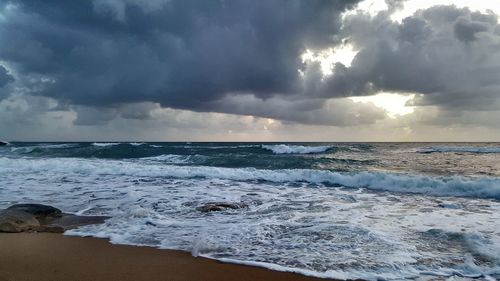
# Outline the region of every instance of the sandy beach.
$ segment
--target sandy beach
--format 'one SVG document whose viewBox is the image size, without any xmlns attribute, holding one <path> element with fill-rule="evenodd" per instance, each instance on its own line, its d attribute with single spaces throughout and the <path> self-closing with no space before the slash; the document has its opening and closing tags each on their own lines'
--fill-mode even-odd
<svg viewBox="0 0 500 281">
<path fill-rule="evenodd" d="M 256 267 L 222 263 L 217 261 L 199 257 L 193 257 L 188 252 L 169 250 L 160 250 L 155 248 L 117 245 L 110 244 L 106 239 L 72 237 L 58 234 L 40 233 L 22 233 L 20 234 L 0 234 L 0 281 L 57 281 L 61 280 L 84 281 L 102 281 L 181 280 L 216 280 L 220 281 L 228 280 L 325 280 L 292 273 L 278 272 Z"/>
</svg>

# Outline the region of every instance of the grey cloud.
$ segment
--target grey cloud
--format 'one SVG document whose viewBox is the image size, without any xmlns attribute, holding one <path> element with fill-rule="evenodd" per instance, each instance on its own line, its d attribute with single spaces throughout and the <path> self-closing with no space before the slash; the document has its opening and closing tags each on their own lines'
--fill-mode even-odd
<svg viewBox="0 0 500 281">
<path fill-rule="evenodd" d="M 295 92 L 300 79 L 297 70 L 303 66 L 299 56 L 306 48 L 319 49 L 336 44 L 341 23 L 341 13 L 355 4 L 360 0 L 339 1 L 286 1 L 282 0 L 262 1 L 162 1 L 144 2 L 111 0 L 101 1 L 50 1 L 20 0 L 9 2 L 10 10 L 4 5 L 1 11 L 7 19 L 0 26 L 0 59 L 7 61 L 23 76 L 38 75 L 53 79 L 54 83 L 38 86 L 34 94 L 52 97 L 65 102 L 84 106 L 114 107 L 120 103 L 155 102 L 167 107 L 204 111 L 207 105 L 230 92 L 251 92 L 262 98 Z"/>
<path fill-rule="evenodd" d="M 209 112 L 217 112 L 259 116 L 299 123 L 344 126 L 369 124 L 385 118 L 383 110 L 369 105 L 360 105 L 340 98 L 348 96 L 369 95 L 378 91 L 399 92 L 415 92 L 424 94 L 414 100 L 414 105 L 436 105 L 446 110 L 497 110 L 500 106 L 500 26 L 495 15 L 476 12 L 451 6 L 440 6 L 420 11 L 400 23 L 391 21 L 390 12 L 400 8 L 403 0 L 386 0 L 389 9 L 374 17 L 361 13 L 348 16 L 342 22 L 342 13 L 355 5 L 360 0 L 338 1 L 323 0 L 218 1 L 170 0 L 136 1 L 128 0 L 52 1 L 19 0 L 0 3 L 0 13 L 5 20 L 0 23 L 0 60 L 5 61 L 16 75 L 16 81 L 10 80 L 5 68 L 0 68 L 0 97 L 6 97 L 5 90 L 15 83 L 26 95 L 51 97 L 58 100 L 57 109 L 70 109 L 78 114 L 73 124 L 86 126 L 104 124 L 116 118 L 137 121 L 155 119 L 155 112 L 162 107 Z M 332 76 L 324 76 L 318 62 L 302 62 L 300 55 L 307 49 L 318 51 L 344 43 L 352 43 L 359 52 L 349 67 L 337 62 Z"/>
<path fill-rule="evenodd" d="M 116 118 L 118 115 L 115 109 L 111 108 L 104 108 L 81 106 L 77 106 L 73 108 L 77 114 L 77 118 L 73 122 L 74 125 L 86 126 L 105 125 L 110 121 Z"/>
<path fill-rule="evenodd" d="M 469 42 L 477 40 L 476 34 L 480 32 L 487 32 L 489 28 L 488 24 L 478 21 L 473 21 L 470 19 L 465 18 L 461 18 L 454 24 L 454 32 L 456 37 L 460 40 L 465 42 Z"/>
<path fill-rule="evenodd" d="M 388 6 L 388 10 L 391 12 L 395 11 L 396 10 L 402 9 L 404 6 L 404 2 L 407 0 L 385 0 L 386 5 Z"/>
<path fill-rule="evenodd" d="M 155 103 L 145 102 L 140 103 L 126 104 L 119 108 L 119 113 L 122 118 L 129 119 L 136 119 L 143 120 L 152 119 L 153 117 L 152 111 L 161 108 L 159 104 Z"/>
<path fill-rule="evenodd" d="M 228 113 L 233 113 L 253 115 L 297 123 L 316 125 L 343 126 L 349 126 L 369 124 L 373 124 L 382 119 L 387 117 L 386 112 L 380 108 L 368 103 L 356 103 L 349 99 L 331 99 L 326 101 L 318 99 L 308 99 L 304 100 L 299 97 L 289 100 L 285 100 L 278 98 L 271 98 L 264 100 L 258 98 L 252 95 L 230 95 L 225 98 L 213 106 L 216 111 L 218 107 L 225 108 Z"/>
<path fill-rule="evenodd" d="M 4 87 L 6 84 L 12 81 L 14 81 L 14 78 L 8 72 L 6 68 L 1 65 L 0 66 L 0 88 Z"/>
<path fill-rule="evenodd" d="M 397 92 L 415 92 L 425 94 L 415 101 L 415 105 L 437 105 L 445 108 L 465 110 L 490 110 L 494 107 L 499 109 L 500 81 L 500 29 L 496 15 L 473 12 L 468 9 L 459 9 L 454 6 L 437 6 L 425 10 L 421 10 L 399 23 L 391 20 L 388 13 L 383 12 L 373 18 L 364 14 L 356 14 L 347 18 L 343 34 L 360 50 L 349 68 L 337 63 L 335 67 L 335 74 L 327 79 L 319 93 L 323 96 L 333 96 L 368 95 L 378 91 Z"/>
</svg>

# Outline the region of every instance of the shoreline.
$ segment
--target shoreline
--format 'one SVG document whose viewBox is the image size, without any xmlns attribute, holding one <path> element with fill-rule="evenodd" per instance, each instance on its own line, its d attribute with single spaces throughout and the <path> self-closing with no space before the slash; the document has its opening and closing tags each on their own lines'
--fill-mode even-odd
<svg viewBox="0 0 500 281">
<path fill-rule="evenodd" d="M 45 281 L 57 281 L 61 280 L 84 281 L 90 280 L 95 281 L 137 281 L 146 280 L 150 281 L 163 280 L 174 281 L 178 280 L 187 281 L 201 280 L 205 281 L 244 280 L 309 281 L 334 280 L 307 276 L 296 273 L 276 271 L 261 267 L 222 262 L 204 257 L 194 257 L 188 252 L 177 250 L 167 250 L 141 246 L 119 245 L 111 244 L 107 239 L 88 237 L 80 237 L 49 233 L 20 233 L 12 234 L 0 233 L 0 281 L 26 281 L 30 280 Z"/>
</svg>

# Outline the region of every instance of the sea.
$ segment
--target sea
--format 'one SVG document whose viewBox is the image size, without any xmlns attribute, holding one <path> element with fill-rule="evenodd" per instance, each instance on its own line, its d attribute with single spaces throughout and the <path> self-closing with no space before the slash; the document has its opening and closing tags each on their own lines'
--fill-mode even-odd
<svg viewBox="0 0 500 281">
<path fill-rule="evenodd" d="M 68 231 L 64 235 L 107 238 L 114 244 L 138 245 L 189 251 L 195 256 L 207 257 L 225 262 L 251 265 L 327 278 L 378 280 L 500 280 L 500 143 L 287 143 L 103 142 L 39 143 L 14 142 L 0 148 L 0 209 L 12 204 L 36 202 L 55 206 L 66 212 L 82 215 L 104 215 L 112 217 L 103 224 L 87 226 Z M 199 211 L 202 205 L 214 202 L 238 204 L 242 208 L 208 212 Z"/>
</svg>

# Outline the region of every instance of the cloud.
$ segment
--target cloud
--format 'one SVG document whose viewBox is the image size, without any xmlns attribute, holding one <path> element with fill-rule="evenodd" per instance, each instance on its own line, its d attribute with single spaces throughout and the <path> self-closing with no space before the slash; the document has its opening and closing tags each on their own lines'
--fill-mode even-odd
<svg viewBox="0 0 500 281">
<path fill-rule="evenodd" d="M 120 1 L 116 0 L 96 1 L 56 1 L 44 2 L 25 0 L 4 5 L 2 13 L 6 19 L 0 25 L 0 59 L 10 62 L 21 76 L 40 75 L 55 82 L 38 86 L 34 94 L 50 97 L 77 105 L 104 107 L 114 107 L 117 103 L 154 102 L 167 107 L 204 111 L 207 104 L 219 99 L 228 93 L 250 92 L 263 99 L 278 94 L 285 95 L 296 92 L 296 88 L 301 79 L 297 70 L 303 66 L 299 56 L 306 48 L 322 49 L 338 42 L 337 35 L 340 29 L 342 12 L 356 4 L 359 0 L 339 1 L 286 1 L 282 0 L 262 1 L 183 1 Z"/>
<path fill-rule="evenodd" d="M 414 101 L 414 105 L 435 105 L 445 109 L 466 110 L 492 110 L 500 108 L 500 29 L 497 14 L 474 12 L 466 8 L 460 9 L 453 6 L 436 6 L 425 10 L 420 10 L 400 23 L 390 19 L 390 14 L 383 12 L 374 17 L 361 13 L 347 16 L 343 32 L 348 41 L 360 50 L 348 68 L 339 63 L 335 67 L 335 74 L 329 77 L 320 91 L 323 96 L 356 95 L 369 95 L 378 91 L 422 93 L 421 97 Z"/>
<path fill-rule="evenodd" d="M 0 88 L 4 87 L 7 83 L 14 81 L 14 79 L 8 72 L 6 68 L 1 65 L 0 66 Z"/>
<path fill-rule="evenodd" d="M 218 111 L 224 109 L 227 113 L 231 113 L 253 115 L 285 121 L 295 123 L 314 125 L 343 126 L 350 126 L 372 124 L 387 117 L 387 112 L 371 103 L 356 103 L 349 99 L 331 99 L 327 100 L 317 99 L 303 99 L 299 96 L 294 99 L 285 100 L 278 97 L 275 97 L 264 100 L 249 94 L 246 95 L 241 94 L 237 95 L 229 95 L 215 104 L 213 110 Z"/>
<path fill-rule="evenodd" d="M 58 126 L 83 137 L 90 132 L 108 136 L 126 136 L 119 129 L 125 129 L 132 133 L 147 132 L 161 139 L 157 131 L 164 126 L 180 131 L 184 128 L 192 128 L 210 134 L 211 129 L 202 130 L 207 119 L 220 136 L 226 131 L 218 122 L 237 132 L 240 125 L 249 130 L 252 125 L 263 128 L 271 118 L 275 128 L 336 126 L 340 127 L 389 125 L 394 127 L 415 126 L 419 122 L 428 126 L 444 126 L 454 124 L 494 127 L 489 121 L 500 109 L 500 30 L 497 15 L 449 6 L 438 6 L 418 11 L 400 22 L 391 20 L 391 14 L 402 7 L 403 0 L 386 0 L 387 10 L 374 15 L 353 9 L 361 0 L 311 0 L 227 1 L 161 0 L 143 1 L 121 0 L 65 1 L 18 0 L 0 2 L 0 62 L 7 67 L 0 66 L 0 100 L 7 129 L 18 121 L 31 127 L 51 125 L 53 134 L 59 133 Z M 417 106 L 416 112 L 398 120 L 387 120 L 387 112 L 371 104 L 357 103 L 345 97 L 377 94 L 381 92 L 416 93 L 411 105 Z M 314 54 L 333 52 L 343 46 L 351 46 L 358 52 L 350 65 L 335 63 L 330 74 L 326 74 L 319 60 L 303 61 L 301 55 L 307 50 Z M 432 117 L 425 118 L 425 110 L 433 111 Z"/>
</svg>

